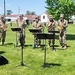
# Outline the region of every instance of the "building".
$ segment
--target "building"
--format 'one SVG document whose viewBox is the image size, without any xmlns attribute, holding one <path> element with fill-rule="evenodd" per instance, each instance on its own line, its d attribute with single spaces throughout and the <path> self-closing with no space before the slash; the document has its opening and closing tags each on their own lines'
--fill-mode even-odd
<svg viewBox="0 0 75 75">
<path fill-rule="evenodd" d="M 42 23 L 46 23 L 48 20 L 48 13 L 46 12 L 40 15 L 40 19 Z"/>
<path fill-rule="evenodd" d="M 26 14 L 25 17 L 27 17 L 30 22 L 32 22 L 35 17 L 35 15 L 29 14 L 30 15 Z"/>
<path fill-rule="evenodd" d="M 6 16 L 6 20 L 10 20 L 9 19 L 12 21 L 16 21 L 16 19 L 17 19 L 19 15 L 13 14 L 9 15 Z"/>
</svg>

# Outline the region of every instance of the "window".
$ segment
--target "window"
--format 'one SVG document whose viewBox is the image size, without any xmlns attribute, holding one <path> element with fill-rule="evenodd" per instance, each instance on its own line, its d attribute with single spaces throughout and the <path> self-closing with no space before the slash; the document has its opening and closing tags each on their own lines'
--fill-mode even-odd
<svg viewBox="0 0 75 75">
<path fill-rule="evenodd" d="M 45 19 L 45 16 L 43 16 L 43 19 Z"/>
</svg>

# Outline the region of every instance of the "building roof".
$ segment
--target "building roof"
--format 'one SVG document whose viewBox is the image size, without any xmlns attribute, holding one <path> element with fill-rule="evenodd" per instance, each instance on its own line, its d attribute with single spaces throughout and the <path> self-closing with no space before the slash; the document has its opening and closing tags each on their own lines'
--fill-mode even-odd
<svg viewBox="0 0 75 75">
<path fill-rule="evenodd" d="M 25 18 L 26 16 L 29 20 L 33 20 L 35 16 L 36 15 L 30 15 L 32 14 L 28 15 L 25 15 Z"/>
<path fill-rule="evenodd" d="M 7 15 L 7 17 L 18 17 L 20 15 L 14 14 L 10 14 L 12 15 Z"/>
</svg>

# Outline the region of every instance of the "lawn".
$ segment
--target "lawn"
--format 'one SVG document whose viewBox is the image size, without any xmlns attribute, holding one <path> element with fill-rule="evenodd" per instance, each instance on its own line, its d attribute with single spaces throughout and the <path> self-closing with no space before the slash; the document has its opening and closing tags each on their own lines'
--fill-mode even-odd
<svg viewBox="0 0 75 75">
<path fill-rule="evenodd" d="M 7 28 L 7 32 L 6 41 L 4 46 L 3 47 L 0 42 L 0 46 L 0 54 L 6 58 L 9 62 L 9 63 L 5 65 L 1 65 L 0 68 L 0 75 L 75 75 L 75 25 L 72 24 L 68 25 L 67 32 L 67 42 L 68 48 L 65 50 L 60 48 L 59 42 L 57 38 L 55 41 L 55 45 L 56 51 L 54 50 L 51 49 L 53 48 L 49 48 L 45 47 L 47 48 L 47 51 L 46 62 L 50 65 L 44 68 L 42 67 L 44 59 L 44 50 L 41 49 L 43 48 L 39 48 L 33 49 L 33 41 L 34 39 L 32 33 L 30 33 L 28 29 L 32 27 L 30 25 L 27 29 L 26 27 L 26 44 L 25 44 L 26 46 L 24 48 L 24 62 L 25 66 L 17 66 L 20 64 L 21 60 L 21 48 L 19 47 L 14 47 L 14 45 L 16 42 L 16 33 L 11 30 L 11 26 L 8 24 Z M 15 24 L 13 24 L 13 27 L 15 27 Z M 46 28 L 45 31 L 46 33 Z M 58 37 L 58 34 L 57 35 Z"/>
</svg>

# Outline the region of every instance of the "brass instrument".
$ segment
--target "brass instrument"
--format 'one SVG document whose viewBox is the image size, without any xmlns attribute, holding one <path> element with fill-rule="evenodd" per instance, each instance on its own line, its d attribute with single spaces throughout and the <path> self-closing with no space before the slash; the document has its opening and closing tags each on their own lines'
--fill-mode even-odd
<svg viewBox="0 0 75 75">
<path fill-rule="evenodd" d="M 5 31 L 6 31 L 5 19 L 4 21 L 3 16 L 0 20 L 0 30 Z"/>
<path fill-rule="evenodd" d="M 55 28 L 55 24 L 51 22 L 49 22 L 48 27 L 50 30 L 54 29 Z"/>
<path fill-rule="evenodd" d="M 7 26 L 3 25 L 1 27 L 0 25 L 0 29 L 4 31 L 6 31 L 6 27 Z"/>
<path fill-rule="evenodd" d="M 1 26 L 0 27 L 0 41 L 1 43 L 2 34 L 3 30 Z"/>
<path fill-rule="evenodd" d="M 0 41 L 1 43 L 2 33 L 2 29 L 0 29 Z"/>
<path fill-rule="evenodd" d="M 58 29 L 60 32 L 60 34 L 63 30 L 64 22 L 60 22 L 59 24 L 58 22 Z"/>
<path fill-rule="evenodd" d="M 38 29 L 42 29 L 44 27 L 39 23 L 37 26 Z"/>
</svg>

